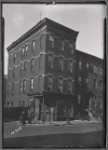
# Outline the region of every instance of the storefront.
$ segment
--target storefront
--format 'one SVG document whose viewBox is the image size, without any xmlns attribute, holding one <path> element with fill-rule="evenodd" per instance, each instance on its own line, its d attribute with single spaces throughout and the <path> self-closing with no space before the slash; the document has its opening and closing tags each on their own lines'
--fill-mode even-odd
<svg viewBox="0 0 108 150">
<path fill-rule="evenodd" d="M 29 108 L 33 111 L 34 115 L 37 119 L 37 120 L 52 122 L 50 121 L 65 120 L 68 118 L 72 119 L 74 116 L 74 101 L 73 96 L 69 95 L 61 94 L 49 93 L 43 92 L 45 93 L 37 94 L 31 94 L 27 95 L 29 96 Z"/>
</svg>

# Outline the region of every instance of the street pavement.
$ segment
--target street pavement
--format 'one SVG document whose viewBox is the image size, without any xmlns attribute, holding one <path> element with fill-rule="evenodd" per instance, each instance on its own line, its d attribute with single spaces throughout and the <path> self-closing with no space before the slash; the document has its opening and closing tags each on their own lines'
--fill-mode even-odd
<svg viewBox="0 0 108 150">
<path fill-rule="evenodd" d="M 15 123 L 5 123 L 4 126 L 4 139 L 3 146 L 7 148 L 14 147 L 19 148 L 23 147 L 23 148 L 27 147 L 28 148 L 32 147 L 34 148 L 38 148 L 65 147 L 66 149 L 67 145 L 69 147 L 103 147 L 103 127 L 102 123 L 92 124 L 94 123 L 88 124 L 90 123 L 85 123 L 81 124 L 77 122 L 76 124 L 74 123 L 75 124 L 66 125 L 66 122 L 63 123 L 63 122 L 57 124 L 53 122 L 52 124 L 44 124 L 38 125 L 34 124 L 22 125 L 21 124 L 17 122 L 18 123 L 13 122 Z"/>
</svg>

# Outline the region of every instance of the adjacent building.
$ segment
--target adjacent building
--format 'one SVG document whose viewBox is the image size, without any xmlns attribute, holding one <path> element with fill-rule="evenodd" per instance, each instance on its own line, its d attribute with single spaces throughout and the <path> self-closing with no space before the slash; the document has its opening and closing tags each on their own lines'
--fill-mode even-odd
<svg viewBox="0 0 108 150">
<path fill-rule="evenodd" d="M 103 61 L 93 56 L 88 55 L 83 53 L 76 50 L 76 43 L 78 32 L 68 28 L 49 19 L 45 18 L 25 34 L 18 39 L 14 42 L 7 48 L 9 56 L 8 77 L 8 97 L 7 106 L 14 107 L 29 107 L 33 110 L 36 117 L 40 120 L 43 118 L 48 121 L 57 120 L 64 120 L 67 118 L 73 119 L 78 110 L 81 114 L 87 105 L 91 108 L 91 100 L 89 96 L 91 92 L 97 101 L 103 101 L 102 91 L 103 85 L 102 74 L 96 74 L 97 67 L 100 67 L 99 72 L 103 73 Z M 101 88 L 99 92 L 95 89 L 97 86 Z M 96 65 L 95 73 L 94 70 L 91 66 Z M 89 85 L 89 80 L 91 81 Z M 88 88 L 86 87 L 88 83 Z"/>
<path fill-rule="evenodd" d="M 103 83 L 104 79 L 103 72 L 103 68 L 104 64 L 102 59 L 96 57 L 86 53 L 76 50 L 76 73 L 75 71 L 76 76 L 75 80 L 75 84 L 76 106 L 76 114 L 78 113 L 82 115 L 83 115 L 84 112 L 86 108 L 87 109 L 91 110 L 94 115 L 94 116 L 102 118 L 103 106 L 103 99 L 104 101 L 103 94 Z"/>
</svg>

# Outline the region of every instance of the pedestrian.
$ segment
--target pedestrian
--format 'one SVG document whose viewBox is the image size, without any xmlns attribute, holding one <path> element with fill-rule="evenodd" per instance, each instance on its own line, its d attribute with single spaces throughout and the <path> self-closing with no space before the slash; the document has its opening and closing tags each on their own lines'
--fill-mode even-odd
<svg viewBox="0 0 108 150">
<path fill-rule="evenodd" d="M 25 119 L 26 120 L 25 112 L 23 110 L 20 116 L 20 122 L 24 125 L 26 125 Z"/>
<path fill-rule="evenodd" d="M 31 111 L 29 107 L 28 110 L 28 123 L 31 124 Z"/>
</svg>

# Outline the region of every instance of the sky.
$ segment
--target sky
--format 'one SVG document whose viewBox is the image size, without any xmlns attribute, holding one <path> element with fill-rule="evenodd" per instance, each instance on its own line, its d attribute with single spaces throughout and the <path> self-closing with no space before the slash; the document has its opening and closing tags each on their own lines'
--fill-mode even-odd
<svg viewBox="0 0 108 150">
<path fill-rule="evenodd" d="M 103 33 L 103 21 L 106 16 L 106 9 L 105 5 L 99 4 L 58 4 L 54 5 L 38 4 L 29 4 L 23 3 L 25 4 L 3 4 L 3 8 L 2 15 L 5 19 L 5 50 L 4 59 L 5 61 L 4 66 L 4 70 L 5 74 L 7 74 L 8 62 L 8 54 L 6 49 L 10 44 L 16 40 L 30 29 L 38 23 L 36 22 L 38 22 L 46 17 L 52 20 L 79 32 L 76 43 L 76 49 L 82 51 L 100 58 L 103 58 L 103 40 L 104 42 Z"/>
</svg>

